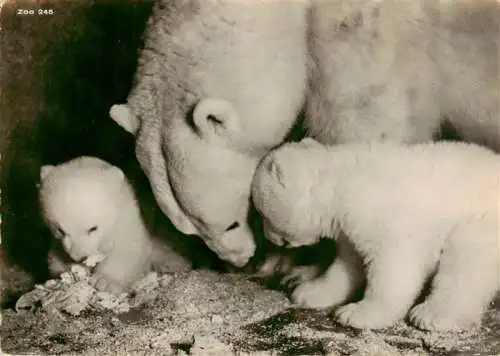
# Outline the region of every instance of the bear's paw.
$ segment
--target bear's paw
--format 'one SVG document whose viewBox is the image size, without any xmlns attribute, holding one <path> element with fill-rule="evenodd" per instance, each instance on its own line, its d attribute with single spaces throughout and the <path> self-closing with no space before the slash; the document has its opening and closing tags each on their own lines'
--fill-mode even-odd
<svg viewBox="0 0 500 356">
<path fill-rule="evenodd" d="M 398 321 L 398 317 L 395 316 L 393 311 L 378 303 L 362 300 L 363 301 L 348 304 L 339 308 L 335 314 L 337 320 L 340 324 L 358 329 L 380 329 L 391 326 Z"/>
<path fill-rule="evenodd" d="M 292 301 L 302 307 L 317 309 L 329 308 L 337 305 L 345 301 L 348 296 L 342 293 L 339 293 L 340 290 L 335 288 L 335 284 L 333 284 L 327 279 L 320 277 L 311 281 L 307 281 L 299 285 L 292 294 Z"/>
<path fill-rule="evenodd" d="M 414 307 L 409 314 L 409 321 L 418 328 L 420 329 L 432 331 L 458 331 L 467 329 L 478 324 L 477 315 L 469 315 L 466 313 L 461 313 L 457 314 L 450 311 L 448 305 L 435 305 L 437 304 L 426 301 Z"/>
</svg>

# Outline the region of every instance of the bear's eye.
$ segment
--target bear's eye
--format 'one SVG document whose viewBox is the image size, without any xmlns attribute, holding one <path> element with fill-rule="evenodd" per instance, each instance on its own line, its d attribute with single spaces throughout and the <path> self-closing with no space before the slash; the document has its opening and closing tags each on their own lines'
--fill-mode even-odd
<svg viewBox="0 0 500 356">
<path fill-rule="evenodd" d="M 240 222 L 236 221 L 234 222 L 224 230 L 227 231 L 225 232 L 233 230 L 239 227 L 239 223 Z"/>
<path fill-rule="evenodd" d="M 66 234 L 64 230 L 60 227 L 59 228 L 58 226 L 57 231 L 60 236 L 65 236 Z"/>
<path fill-rule="evenodd" d="M 88 229 L 88 234 L 92 233 L 96 231 L 97 231 L 98 227 L 96 226 L 92 226 L 92 227 Z"/>
</svg>

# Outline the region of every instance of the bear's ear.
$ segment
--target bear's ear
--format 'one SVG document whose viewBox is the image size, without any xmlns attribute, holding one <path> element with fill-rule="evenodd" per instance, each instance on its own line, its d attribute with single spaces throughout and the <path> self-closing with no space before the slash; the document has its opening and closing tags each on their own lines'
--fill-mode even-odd
<svg viewBox="0 0 500 356">
<path fill-rule="evenodd" d="M 45 165 L 41 167 L 40 174 L 40 180 L 43 180 L 52 170 L 52 169 L 56 167 L 52 165 Z"/>
<path fill-rule="evenodd" d="M 302 145 L 305 147 L 323 147 L 321 143 L 310 137 L 306 137 L 301 140 L 300 143 Z"/>
<path fill-rule="evenodd" d="M 209 98 L 201 99 L 194 109 L 193 114 L 193 122 L 200 136 L 209 139 L 212 137 L 227 137 L 227 134 L 235 133 L 240 131 L 240 119 L 234 107 L 227 101 L 221 99 Z"/>
<path fill-rule="evenodd" d="M 285 182 L 283 170 L 281 166 L 277 161 L 276 159 L 272 158 L 271 158 L 267 164 L 266 167 L 269 174 L 275 178 L 282 187 L 286 187 Z"/>
<path fill-rule="evenodd" d="M 126 104 L 114 104 L 110 109 L 109 114 L 112 119 L 119 125 L 124 129 L 133 135 L 136 135 L 139 125 L 138 119 L 132 114 L 130 110 Z"/>
</svg>

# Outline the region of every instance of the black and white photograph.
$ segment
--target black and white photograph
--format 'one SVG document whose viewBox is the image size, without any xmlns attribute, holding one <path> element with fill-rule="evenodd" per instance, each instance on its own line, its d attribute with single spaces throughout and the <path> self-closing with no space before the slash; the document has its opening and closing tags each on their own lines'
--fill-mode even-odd
<svg viewBox="0 0 500 356">
<path fill-rule="evenodd" d="M 271 356 L 280 355 L 391 356 L 500 355 L 500 0 L 0 0 L 0 355 L 198 355 Z"/>
</svg>

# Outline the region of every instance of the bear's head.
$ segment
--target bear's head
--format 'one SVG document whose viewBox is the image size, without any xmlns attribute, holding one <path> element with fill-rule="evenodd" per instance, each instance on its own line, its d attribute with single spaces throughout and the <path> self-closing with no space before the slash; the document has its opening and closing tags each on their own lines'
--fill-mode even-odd
<svg viewBox="0 0 500 356">
<path fill-rule="evenodd" d="M 258 149 L 254 147 L 254 140 L 246 134 L 238 113 L 230 103 L 221 99 L 207 98 L 200 101 L 191 112 L 188 124 L 180 121 L 173 121 L 162 133 L 162 156 L 165 169 L 165 178 L 172 193 L 171 197 L 182 214 L 187 220 L 184 226 L 190 224 L 195 229 L 188 231 L 201 237 L 205 242 L 219 257 L 232 263 L 237 266 L 243 266 L 253 255 L 256 249 L 253 233 L 248 224 L 248 216 L 250 201 L 250 187 L 254 172 L 261 158 L 269 149 Z M 135 116 L 129 114 L 125 105 L 114 105 L 110 115 L 123 127 L 134 133 L 137 124 L 134 120 Z M 156 198 L 161 202 L 168 196 L 160 196 Z"/>
<path fill-rule="evenodd" d="M 57 166 L 47 165 L 42 167 L 40 176 L 39 195 L 43 218 L 55 238 L 61 242 L 64 248 L 71 258 L 77 262 L 85 258 L 108 250 L 114 242 L 106 237 L 116 224 L 125 202 L 123 192 L 126 182 L 124 174 L 120 169 L 94 157 L 80 157 Z"/>
<path fill-rule="evenodd" d="M 182 1 L 160 0 L 152 16 L 145 34 L 145 45 L 140 57 L 134 84 L 125 104 L 112 106 L 110 115 L 117 123 L 136 136 L 136 156 L 149 181 L 159 207 L 178 229 L 185 234 L 200 236 L 221 258 L 238 266 L 242 265 L 254 254 L 255 246 L 252 232 L 247 223 L 251 179 L 258 161 L 272 148 L 283 141 L 296 120 L 303 106 L 307 84 L 307 1 L 253 3 L 242 1 L 226 0 L 210 1 L 202 0 Z"/>
<path fill-rule="evenodd" d="M 261 161 L 256 170 L 251 189 L 253 201 L 258 212 L 262 215 L 264 230 L 267 239 L 279 246 L 295 247 L 314 244 L 319 241 L 325 229 L 324 222 L 320 221 L 323 214 L 317 210 L 324 208 L 322 193 L 326 193 L 319 185 L 321 177 L 324 173 L 321 168 L 328 162 L 324 161 L 320 163 L 322 154 L 326 151 L 325 147 L 312 139 L 307 138 L 298 143 L 288 143 L 273 151 Z"/>
<path fill-rule="evenodd" d="M 204 239 L 205 243 L 223 259 L 229 261 L 238 266 L 244 265 L 255 252 L 255 244 L 252 232 L 247 221 L 250 201 L 250 187 L 254 171 L 263 152 L 251 149 L 251 144 L 237 113 L 231 104 L 226 101 L 218 99 L 204 99 L 197 104 L 192 113 L 189 126 L 180 125 L 175 129 L 165 132 L 165 138 L 163 142 L 169 181 L 176 198 L 183 211 L 196 227 L 198 234 Z"/>
</svg>

